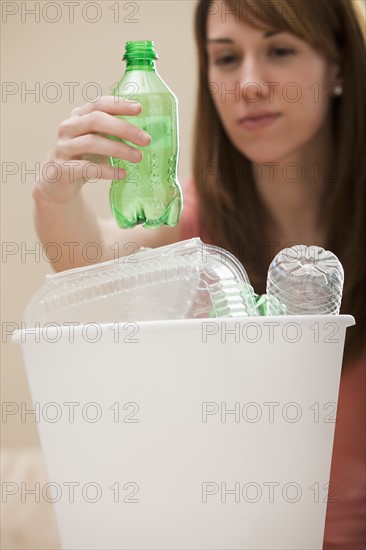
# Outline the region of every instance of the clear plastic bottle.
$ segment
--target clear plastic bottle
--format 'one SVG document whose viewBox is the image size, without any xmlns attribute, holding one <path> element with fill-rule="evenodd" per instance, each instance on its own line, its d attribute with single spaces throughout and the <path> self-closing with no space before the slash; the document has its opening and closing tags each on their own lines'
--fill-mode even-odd
<svg viewBox="0 0 366 550">
<path fill-rule="evenodd" d="M 126 141 L 126 143 L 141 150 L 143 158 L 140 164 L 110 157 L 111 166 L 125 169 L 127 174 L 123 180 L 113 180 L 110 190 L 110 202 L 113 215 L 120 228 L 131 228 L 141 223 L 145 228 L 156 228 L 164 225 L 175 226 L 180 218 L 183 206 L 182 192 L 177 176 L 177 169 L 179 153 L 178 120 L 178 103 L 175 95 L 157 73 L 154 60 L 158 58 L 152 41 L 131 41 L 126 43 L 126 50 L 123 58 L 127 63 L 125 74 L 114 90 L 113 95 L 140 102 L 143 110 L 139 116 L 123 116 L 119 117 L 137 126 L 151 135 L 151 141 L 148 146 L 139 147 Z M 113 139 L 123 141 L 118 138 L 109 136 Z"/>
<path fill-rule="evenodd" d="M 272 262 L 269 268 L 267 281 L 268 315 L 278 315 L 276 305 L 279 301 L 286 309 L 287 315 L 322 315 L 339 314 L 342 296 L 344 275 L 343 268 L 337 257 L 331 252 L 316 246 L 297 245 L 280 251 Z"/>
</svg>

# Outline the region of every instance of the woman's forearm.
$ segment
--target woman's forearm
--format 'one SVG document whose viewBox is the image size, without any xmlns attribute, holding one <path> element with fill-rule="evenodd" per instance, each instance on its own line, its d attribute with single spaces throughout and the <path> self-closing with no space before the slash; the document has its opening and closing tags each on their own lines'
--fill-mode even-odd
<svg viewBox="0 0 366 550">
<path fill-rule="evenodd" d="M 35 189 L 33 193 L 34 203 L 34 217 L 36 229 L 44 251 L 56 272 L 92 264 L 101 261 L 112 259 L 112 251 L 108 249 L 103 238 L 100 223 L 86 203 L 81 192 L 76 195 L 69 201 L 63 204 L 53 202 L 42 196 Z"/>
</svg>

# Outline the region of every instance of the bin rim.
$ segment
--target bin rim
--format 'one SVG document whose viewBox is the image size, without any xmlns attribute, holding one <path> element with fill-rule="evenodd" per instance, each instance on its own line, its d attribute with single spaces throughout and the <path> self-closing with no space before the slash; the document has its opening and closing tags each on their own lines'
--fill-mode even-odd
<svg viewBox="0 0 366 550">
<path fill-rule="evenodd" d="M 10 342 L 15 343 L 25 343 L 24 335 L 38 333 L 46 328 L 52 335 L 52 331 L 61 330 L 63 332 L 69 331 L 72 325 L 75 336 L 82 331 L 84 326 L 98 326 L 103 331 L 110 330 L 110 327 L 123 326 L 136 326 L 140 329 L 149 331 L 170 330 L 191 330 L 204 323 L 209 324 L 225 323 L 228 325 L 233 325 L 238 322 L 263 324 L 266 323 L 275 323 L 283 324 L 292 322 L 301 323 L 306 326 L 311 323 L 318 322 L 336 322 L 345 328 L 355 325 L 356 321 L 352 315 L 344 314 L 338 315 L 302 315 L 260 316 L 224 317 L 193 319 L 163 320 L 153 321 L 123 321 L 104 323 L 99 323 L 96 321 L 83 324 L 71 321 L 66 324 L 61 324 L 54 322 L 40 326 L 17 329 L 12 333 Z"/>
</svg>

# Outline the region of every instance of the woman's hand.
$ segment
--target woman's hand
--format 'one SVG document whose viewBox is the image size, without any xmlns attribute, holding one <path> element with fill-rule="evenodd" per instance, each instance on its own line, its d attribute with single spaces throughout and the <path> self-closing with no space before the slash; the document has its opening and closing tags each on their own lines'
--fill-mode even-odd
<svg viewBox="0 0 366 550">
<path fill-rule="evenodd" d="M 69 203 L 78 193 L 83 184 L 89 179 L 122 179 L 127 175 L 123 169 L 114 168 L 109 165 L 109 156 L 137 163 L 142 160 L 142 155 L 139 150 L 124 143 L 110 139 L 106 136 L 112 135 L 140 146 L 147 146 L 150 141 L 150 136 L 129 122 L 118 119 L 115 115 L 135 116 L 141 113 L 142 107 L 139 103 L 112 96 L 103 96 L 94 102 L 90 102 L 72 110 L 69 118 L 63 121 L 59 127 L 56 143 L 43 165 L 33 191 L 33 197 L 59 204 Z"/>
</svg>

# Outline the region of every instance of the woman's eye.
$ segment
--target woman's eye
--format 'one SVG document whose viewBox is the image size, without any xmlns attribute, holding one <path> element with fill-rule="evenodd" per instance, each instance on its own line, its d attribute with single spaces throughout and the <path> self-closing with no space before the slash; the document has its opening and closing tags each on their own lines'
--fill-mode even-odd
<svg viewBox="0 0 366 550">
<path fill-rule="evenodd" d="M 225 55 L 215 60 L 215 64 L 218 65 L 228 65 L 236 61 L 236 56 L 232 55 Z"/>
<path fill-rule="evenodd" d="M 295 52 L 291 49 L 281 48 L 273 48 L 270 53 L 270 54 L 274 53 L 274 56 L 277 57 L 283 57 L 294 53 Z"/>
</svg>

